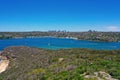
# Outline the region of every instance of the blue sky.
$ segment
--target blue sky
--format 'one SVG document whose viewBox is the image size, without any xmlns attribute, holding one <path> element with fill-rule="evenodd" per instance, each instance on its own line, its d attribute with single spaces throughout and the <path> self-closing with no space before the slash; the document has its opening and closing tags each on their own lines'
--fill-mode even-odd
<svg viewBox="0 0 120 80">
<path fill-rule="evenodd" d="M 87 31 L 90 29 L 100 31 L 120 31 L 120 0 L 0 0 L 0 31 L 38 31 L 57 30 L 78 31 Z"/>
</svg>

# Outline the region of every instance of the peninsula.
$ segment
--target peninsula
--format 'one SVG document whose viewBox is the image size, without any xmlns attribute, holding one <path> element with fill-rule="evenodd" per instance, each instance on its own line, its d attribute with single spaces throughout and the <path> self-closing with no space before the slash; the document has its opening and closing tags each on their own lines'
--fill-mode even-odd
<svg viewBox="0 0 120 80">
<path fill-rule="evenodd" d="M 13 46 L 12 47 L 8 47 L 2 52 L 1 56 L 3 56 L 7 57 L 10 62 L 8 67 L 7 65 L 7 69 L 3 69 L 7 71 L 5 71 L 0 74 L 0 80 L 61 80 L 101 80 L 120 80 L 120 50 L 99 50 L 81 49 L 73 49 L 49 50 L 36 48 L 32 48 L 23 46 L 16 46 L 18 47 Z M 1 67 L 2 63 L 0 66 L 0 70 L 1 68 Z"/>
</svg>

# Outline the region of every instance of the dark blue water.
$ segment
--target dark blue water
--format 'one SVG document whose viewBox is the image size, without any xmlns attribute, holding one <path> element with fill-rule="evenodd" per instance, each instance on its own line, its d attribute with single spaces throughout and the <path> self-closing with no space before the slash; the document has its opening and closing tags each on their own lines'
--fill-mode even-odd
<svg viewBox="0 0 120 80">
<path fill-rule="evenodd" d="M 0 40 L 0 50 L 2 50 L 7 47 L 10 46 L 26 46 L 35 47 L 49 49 L 60 49 L 75 48 L 87 48 L 101 50 L 111 50 L 120 49 L 120 42 L 97 42 L 93 41 L 79 40 L 70 39 L 56 38 L 24 38 L 20 39 L 10 39 Z"/>
</svg>

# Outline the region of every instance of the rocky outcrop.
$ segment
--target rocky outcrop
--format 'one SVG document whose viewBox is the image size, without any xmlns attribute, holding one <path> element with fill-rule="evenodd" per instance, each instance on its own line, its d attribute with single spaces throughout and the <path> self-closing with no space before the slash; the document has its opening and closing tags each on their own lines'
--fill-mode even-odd
<svg viewBox="0 0 120 80">
<path fill-rule="evenodd" d="M 6 57 L 0 56 L 1 61 L 0 62 L 0 73 L 4 72 L 7 68 L 9 64 L 9 61 Z"/>
<path fill-rule="evenodd" d="M 112 76 L 105 72 L 101 71 L 98 72 L 94 72 L 94 74 L 92 75 L 85 75 L 84 73 L 84 76 L 85 80 L 89 79 L 94 80 L 119 80 L 117 79 L 112 78 Z"/>
</svg>

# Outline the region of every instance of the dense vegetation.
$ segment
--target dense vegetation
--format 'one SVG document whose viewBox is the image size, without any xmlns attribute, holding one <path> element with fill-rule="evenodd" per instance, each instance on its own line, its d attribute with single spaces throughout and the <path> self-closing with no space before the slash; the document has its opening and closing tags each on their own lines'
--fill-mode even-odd
<svg viewBox="0 0 120 80">
<path fill-rule="evenodd" d="M 103 32 L 91 31 L 91 30 L 87 32 L 73 32 L 59 31 L 55 31 L 41 32 L 0 32 L 0 39 L 4 39 L 15 38 L 19 38 L 34 37 L 45 36 L 60 37 L 69 37 L 67 38 L 71 37 L 78 38 L 76 39 L 88 40 L 103 41 L 107 41 L 111 42 L 115 41 L 113 42 L 120 41 L 120 32 Z"/>
<path fill-rule="evenodd" d="M 34 48 L 25 47 L 21 46 L 22 47 L 10 47 L 6 48 L 2 54 L 2 56 L 6 56 L 10 60 L 10 64 L 7 70 L 1 74 L 0 75 L 0 80 L 83 80 L 84 78 L 85 77 L 81 75 L 85 73 L 88 74 L 92 74 L 97 71 L 103 71 L 110 74 L 112 77 L 120 80 L 120 50 L 107 51 L 103 50 L 99 50 L 81 49 L 75 49 L 49 50 Z M 88 79 L 91 80 L 96 80 L 94 79 Z"/>
</svg>

